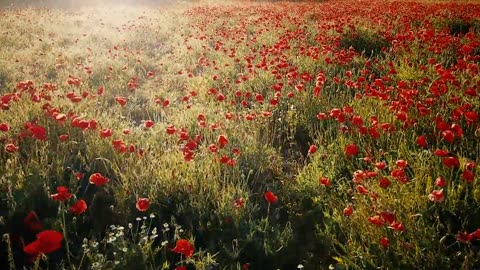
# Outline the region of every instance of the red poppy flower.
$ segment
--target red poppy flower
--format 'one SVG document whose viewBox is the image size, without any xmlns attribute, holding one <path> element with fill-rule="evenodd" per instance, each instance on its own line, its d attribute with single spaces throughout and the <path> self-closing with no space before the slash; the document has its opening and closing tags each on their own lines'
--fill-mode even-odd
<svg viewBox="0 0 480 270">
<path fill-rule="evenodd" d="M 113 148 L 117 150 L 117 151 L 121 153 L 125 153 L 127 151 L 127 147 L 123 141 L 124 140 L 113 140 L 112 143 Z"/>
<path fill-rule="evenodd" d="M 353 211 L 353 207 L 350 205 L 346 207 L 345 207 L 343 211 L 343 212 L 345 216 L 349 216 L 352 215 Z"/>
<path fill-rule="evenodd" d="M 469 234 L 469 239 L 473 240 L 478 239 L 480 239 L 480 229 L 477 229 L 477 230 Z"/>
<path fill-rule="evenodd" d="M 446 182 L 444 178 L 440 176 L 441 177 L 438 177 L 435 181 L 435 186 L 442 188 L 446 186 L 447 183 Z"/>
<path fill-rule="evenodd" d="M 29 136 L 35 139 L 42 140 L 47 140 L 47 133 L 45 128 L 37 125 L 32 124 L 28 124 L 27 132 Z"/>
<path fill-rule="evenodd" d="M 8 124 L 6 123 L 0 123 L 0 131 L 7 132 L 11 129 L 10 128 Z"/>
<path fill-rule="evenodd" d="M 234 208 L 242 208 L 244 206 L 245 202 L 244 198 L 241 197 L 241 198 L 236 199 L 234 202 Z"/>
<path fill-rule="evenodd" d="M 173 270 L 187 270 L 187 267 L 185 266 L 178 266 Z"/>
<path fill-rule="evenodd" d="M 176 241 L 176 246 L 171 250 L 174 252 L 182 254 L 187 258 L 191 257 L 193 255 L 194 251 L 194 246 L 188 241 L 184 239 L 180 239 Z"/>
<path fill-rule="evenodd" d="M 319 182 L 320 184 L 325 186 L 326 187 L 330 187 L 331 185 L 331 184 L 330 180 L 326 177 L 320 177 Z"/>
<path fill-rule="evenodd" d="M 469 170 L 465 170 L 462 174 L 462 179 L 464 179 L 467 183 L 471 183 L 474 179 L 474 174 L 473 172 Z"/>
<path fill-rule="evenodd" d="M 384 162 L 383 161 L 375 163 L 375 167 L 380 170 L 381 170 L 385 169 L 387 164 Z"/>
<path fill-rule="evenodd" d="M 65 201 L 71 198 L 72 196 L 71 192 L 70 194 L 67 187 L 63 186 L 59 186 L 58 188 L 57 186 L 57 193 L 55 194 L 50 195 L 51 199 L 58 201 Z"/>
<path fill-rule="evenodd" d="M 314 154 L 317 150 L 317 149 L 316 145 L 311 145 L 308 151 L 309 154 Z"/>
<path fill-rule="evenodd" d="M 176 128 L 172 125 L 168 125 L 170 126 L 167 126 L 166 130 L 167 134 L 171 135 L 176 133 Z"/>
<path fill-rule="evenodd" d="M 444 159 L 443 162 L 444 165 L 449 168 L 458 168 L 460 166 L 459 161 L 457 158 L 453 157 L 448 157 Z"/>
<path fill-rule="evenodd" d="M 59 136 L 59 139 L 64 142 L 68 140 L 69 139 L 69 135 L 67 134 L 63 134 Z"/>
<path fill-rule="evenodd" d="M 460 233 L 456 234 L 456 240 L 459 242 L 466 244 L 471 241 L 469 234 L 468 234 L 465 232 L 458 232 Z"/>
<path fill-rule="evenodd" d="M 345 149 L 345 154 L 348 156 L 353 156 L 358 154 L 358 147 L 354 144 L 349 144 L 351 145 L 347 145 Z"/>
<path fill-rule="evenodd" d="M 51 230 L 47 230 L 37 234 L 37 239 L 33 242 L 24 247 L 24 252 L 31 255 L 37 255 L 42 253 L 44 254 L 53 252 L 61 248 L 61 243 L 63 239 L 63 235 L 59 232 Z"/>
<path fill-rule="evenodd" d="M 380 187 L 385 189 L 386 188 L 391 184 L 390 180 L 386 177 L 382 177 L 379 182 Z"/>
<path fill-rule="evenodd" d="M 154 126 L 154 122 L 151 120 L 147 120 L 144 122 L 144 126 L 147 128 L 150 128 Z"/>
<path fill-rule="evenodd" d="M 127 103 L 127 99 L 124 97 L 116 97 L 115 100 L 116 102 L 122 106 L 123 106 Z"/>
<path fill-rule="evenodd" d="M 376 215 L 372 217 L 368 217 L 368 221 L 373 224 L 377 226 L 382 226 L 384 223 L 382 219 L 379 215 Z"/>
<path fill-rule="evenodd" d="M 264 102 L 264 97 L 260 94 L 256 94 L 255 98 L 257 102 L 262 103 Z"/>
<path fill-rule="evenodd" d="M 267 202 L 271 204 L 273 204 L 277 203 L 278 199 L 278 198 L 274 193 L 270 191 L 266 191 L 264 194 L 264 197 Z"/>
<path fill-rule="evenodd" d="M 195 150 L 198 146 L 197 142 L 193 141 L 195 140 L 192 140 L 188 141 L 185 145 L 185 147 L 191 150 Z"/>
<path fill-rule="evenodd" d="M 92 130 L 96 130 L 98 125 L 98 122 L 94 119 L 93 119 L 89 121 L 88 124 L 88 128 Z"/>
<path fill-rule="evenodd" d="M 476 122 L 479 118 L 478 114 L 476 112 L 472 111 L 468 111 L 467 113 L 466 111 L 464 115 L 467 120 L 467 122 L 472 123 Z"/>
<path fill-rule="evenodd" d="M 437 149 L 434 151 L 434 155 L 441 157 L 445 157 L 448 156 L 449 152 L 448 150 Z"/>
<path fill-rule="evenodd" d="M 101 175 L 103 174 L 98 173 L 94 173 L 89 177 L 89 181 L 92 185 L 93 184 L 98 187 L 98 186 L 102 186 L 109 182 L 111 180 Z"/>
<path fill-rule="evenodd" d="M 219 161 L 223 164 L 225 164 L 229 161 L 229 157 L 225 155 L 223 155 L 220 159 Z"/>
<path fill-rule="evenodd" d="M 212 153 L 216 153 L 218 150 L 217 146 L 214 144 L 210 144 L 209 147 L 208 146 L 210 152 Z"/>
<path fill-rule="evenodd" d="M 408 164 L 407 161 L 403 160 L 397 160 L 396 163 L 397 166 L 404 169 L 405 168 L 406 168 Z"/>
<path fill-rule="evenodd" d="M 19 147 L 14 144 L 10 143 L 11 144 L 6 144 L 5 146 L 5 150 L 7 153 L 11 153 L 16 152 L 19 150 Z"/>
<path fill-rule="evenodd" d="M 150 204 L 150 200 L 147 198 L 140 198 L 137 200 L 136 207 L 139 211 L 144 212 L 148 210 Z"/>
<path fill-rule="evenodd" d="M 397 231 L 404 231 L 405 229 L 402 223 L 401 223 L 394 221 L 394 222 L 390 224 L 389 228 L 391 228 Z"/>
<path fill-rule="evenodd" d="M 394 213 L 389 211 L 384 211 L 380 213 L 380 215 L 386 224 L 392 224 L 396 219 L 396 217 Z"/>
<path fill-rule="evenodd" d="M 326 118 L 327 117 L 325 113 L 319 112 L 316 117 L 317 117 L 318 120 L 325 120 Z"/>
<path fill-rule="evenodd" d="M 446 141 L 450 143 L 452 143 L 454 140 L 455 135 L 454 134 L 451 130 L 444 130 L 446 131 L 442 131 L 442 138 Z"/>
<path fill-rule="evenodd" d="M 226 136 L 224 135 L 220 135 L 218 138 L 218 144 L 220 148 L 224 148 L 226 144 L 227 145 L 228 144 L 228 140 Z"/>
<path fill-rule="evenodd" d="M 189 162 L 189 161 L 193 160 L 194 156 L 194 152 L 189 148 L 188 147 L 184 147 L 183 152 L 183 156 L 185 161 Z"/>
<path fill-rule="evenodd" d="M 218 93 L 217 96 L 217 100 L 220 101 L 224 101 L 225 99 L 225 95 L 221 94 L 223 93 Z"/>
<path fill-rule="evenodd" d="M 83 173 L 79 172 L 76 172 L 74 175 L 77 180 L 81 180 L 83 177 L 84 176 Z"/>
<path fill-rule="evenodd" d="M 358 185 L 357 187 L 357 191 L 361 194 L 364 195 L 368 194 L 368 189 L 366 188 L 362 185 Z"/>
<path fill-rule="evenodd" d="M 103 95 L 105 91 L 104 87 L 102 86 L 100 86 L 97 90 L 97 95 Z"/>
<path fill-rule="evenodd" d="M 467 163 L 466 162 L 465 168 L 468 170 L 474 170 L 476 166 L 476 163 L 472 161 Z"/>
<path fill-rule="evenodd" d="M 80 199 L 69 209 L 70 213 L 77 215 L 79 215 L 83 213 L 87 210 L 87 206 L 86 202 L 82 199 Z"/>
<path fill-rule="evenodd" d="M 389 239 L 386 237 L 384 237 L 380 239 L 380 245 L 382 245 L 385 249 L 388 248 L 389 244 Z"/>
<path fill-rule="evenodd" d="M 83 130 L 85 130 L 89 128 L 90 126 L 90 122 L 79 118 L 80 117 L 77 117 L 72 119 L 71 124 L 72 127 L 77 127 Z"/>
<path fill-rule="evenodd" d="M 443 189 L 439 190 L 435 190 L 431 192 L 428 196 L 429 200 L 435 202 L 443 202 L 445 198 L 445 197 L 443 193 Z"/>
<path fill-rule="evenodd" d="M 24 222 L 24 224 L 27 229 L 28 230 L 34 232 L 40 231 L 41 230 L 43 225 L 41 223 L 39 218 L 35 212 L 36 211 L 32 211 L 25 217 Z"/>
<path fill-rule="evenodd" d="M 111 129 L 104 129 L 100 131 L 100 135 L 102 138 L 106 138 L 112 136 L 113 133 Z"/>
</svg>

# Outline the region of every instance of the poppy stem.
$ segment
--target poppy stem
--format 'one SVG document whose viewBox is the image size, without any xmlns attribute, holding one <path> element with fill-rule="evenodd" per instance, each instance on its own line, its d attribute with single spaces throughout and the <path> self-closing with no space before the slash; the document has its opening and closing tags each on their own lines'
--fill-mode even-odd
<svg viewBox="0 0 480 270">
<path fill-rule="evenodd" d="M 64 207 L 65 208 L 64 202 L 62 202 L 61 205 L 62 224 L 62 230 L 64 237 L 65 241 L 66 255 L 68 264 L 71 268 L 75 270 L 75 268 L 72 263 L 70 257 L 70 252 L 67 234 L 66 223 Z"/>
<path fill-rule="evenodd" d="M 270 209 L 271 204 L 269 202 L 267 209 L 267 215 L 265 221 L 265 223 L 264 232 L 268 231 L 267 230 L 269 225 L 269 221 Z"/>
<path fill-rule="evenodd" d="M 10 235 L 11 234 L 6 234 L 6 239 L 4 240 L 8 243 L 7 244 L 8 260 L 10 269 L 15 269 L 15 263 L 13 255 L 11 242 Z"/>
<path fill-rule="evenodd" d="M 34 263 L 34 265 L 32 269 L 35 270 L 39 269 L 40 262 L 41 258 L 41 256 L 38 256 Z"/>
</svg>

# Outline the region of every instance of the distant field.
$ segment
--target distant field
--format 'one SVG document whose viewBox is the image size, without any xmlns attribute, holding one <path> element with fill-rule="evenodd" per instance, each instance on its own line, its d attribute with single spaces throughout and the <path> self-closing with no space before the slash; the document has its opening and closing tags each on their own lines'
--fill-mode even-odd
<svg viewBox="0 0 480 270">
<path fill-rule="evenodd" d="M 0 245 L 0 269 L 421 269 L 480 269 L 480 211 L 480 4 L 442 1 L 357 1 L 285 2 L 172 2 L 146 1 L 141 4 L 104 2 L 49 2 L 33 5 L 16 4 L 0 10 L 0 229 L 3 239 Z"/>
</svg>

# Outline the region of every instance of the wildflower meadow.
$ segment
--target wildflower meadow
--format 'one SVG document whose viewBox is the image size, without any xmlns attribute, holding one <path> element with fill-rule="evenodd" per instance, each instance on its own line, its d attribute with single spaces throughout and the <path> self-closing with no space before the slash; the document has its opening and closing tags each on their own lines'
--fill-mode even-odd
<svg viewBox="0 0 480 270">
<path fill-rule="evenodd" d="M 9 1 L 0 7 L 0 269 L 95 269 L 142 270 L 150 269 L 199 270 L 382 269 L 480 269 L 480 3 L 475 1 L 383 0 L 269 1 L 66 1 L 46 2 Z"/>
</svg>

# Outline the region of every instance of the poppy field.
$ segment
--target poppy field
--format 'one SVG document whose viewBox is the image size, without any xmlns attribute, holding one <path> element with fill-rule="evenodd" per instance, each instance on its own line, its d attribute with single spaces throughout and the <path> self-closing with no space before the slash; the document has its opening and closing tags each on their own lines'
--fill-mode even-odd
<svg viewBox="0 0 480 270">
<path fill-rule="evenodd" d="M 174 2 L 151 4 L 83 5 L 73 8 L 26 6 L 0 8 L 0 269 L 176 269 L 480 269 L 480 5 L 470 1 L 325 1 L 311 2 Z"/>
</svg>

